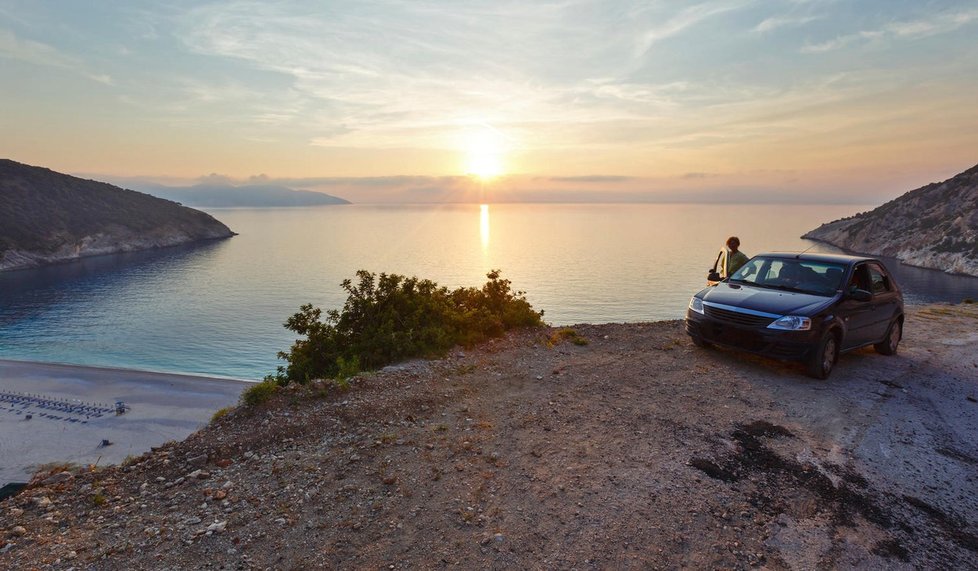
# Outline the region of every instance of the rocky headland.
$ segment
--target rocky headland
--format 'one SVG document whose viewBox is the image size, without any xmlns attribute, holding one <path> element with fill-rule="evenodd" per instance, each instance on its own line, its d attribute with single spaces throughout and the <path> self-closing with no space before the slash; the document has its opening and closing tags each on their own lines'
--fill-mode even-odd
<svg viewBox="0 0 978 571">
<path fill-rule="evenodd" d="M 134 251 L 180 245 L 199 241 L 226 238 L 234 234 L 229 228 L 208 214 L 139 192 L 124 189 L 105 183 L 75 177 L 5 159 L 0 159 L 0 271 L 33 267 L 62 262 L 88 256 Z"/>
<path fill-rule="evenodd" d="M 849 251 L 865 254 L 895 258 L 906 264 L 951 273 L 978 276 L 978 165 L 943 182 L 930 184 L 909 192 L 871 211 L 825 224 L 803 236 L 803 238 L 824 242 Z"/>
</svg>

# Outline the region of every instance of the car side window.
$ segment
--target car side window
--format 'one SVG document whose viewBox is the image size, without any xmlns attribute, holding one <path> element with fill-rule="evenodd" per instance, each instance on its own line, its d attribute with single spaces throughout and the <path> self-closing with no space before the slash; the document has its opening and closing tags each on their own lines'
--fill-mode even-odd
<svg viewBox="0 0 978 571">
<path fill-rule="evenodd" d="M 888 276 L 876 265 L 874 264 L 869 266 L 869 271 L 872 289 L 871 290 L 874 295 L 884 294 L 892 290 Z"/>
<path fill-rule="evenodd" d="M 868 291 L 871 291 L 871 286 L 866 264 L 860 264 L 855 269 L 848 285 L 848 290 L 851 291 L 856 289 Z"/>
</svg>

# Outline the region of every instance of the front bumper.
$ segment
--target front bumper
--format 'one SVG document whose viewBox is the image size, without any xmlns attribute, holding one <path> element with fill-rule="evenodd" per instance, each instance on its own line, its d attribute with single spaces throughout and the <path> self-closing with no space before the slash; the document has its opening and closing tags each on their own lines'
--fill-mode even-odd
<svg viewBox="0 0 978 571">
<path fill-rule="evenodd" d="M 819 337 L 814 329 L 806 331 L 785 331 L 747 327 L 703 315 L 688 309 L 684 326 L 687 334 L 713 344 L 784 360 L 806 360 L 816 348 Z"/>
</svg>

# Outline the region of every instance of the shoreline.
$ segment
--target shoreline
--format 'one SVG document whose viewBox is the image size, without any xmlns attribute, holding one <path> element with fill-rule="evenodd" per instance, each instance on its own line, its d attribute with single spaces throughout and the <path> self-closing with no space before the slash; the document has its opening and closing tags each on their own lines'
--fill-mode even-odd
<svg viewBox="0 0 978 571">
<path fill-rule="evenodd" d="M 841 246 L 825 239 L 813 237 L 806 233 L 799 238 L 830 246 L 840 250 L 844 253 L 849 255 L 860 256 L 884 259 L 891 259 L 896 261 L 900 264 L 907 267 L 935 272 L 943 275 L 970 278 L 978 279 L 978 274 L 971 274 L 959 272 L 954 272 L 942 270 L 938 268 L 913 264 L 909 263 L 898 257 L 881 255 L 881 254 L 862 252 Z"/>
<path fill-rule="evenodd" d="M 232 382 L 248 384 L 259 382 L 258 380 L 240 378 L 222 375 L 186 372 L 176 372 L 147 369 L 141 369 L 126 367 L 117 367 L 101 365 L 90 365 L 52 361 L 39 361 L 20 359 L 0 358 L 0 367 L 8 365 L 30 367 L 45 367 L 99 371 L 115 373 L 126 373 L 153 376 L 184 378 L 190 380 Z"/>
<path fill-rule="evenodd" d="M 209 422 L 215 411 L 237 403 L 241 393 L 250 383 L 245 380 L 125 369 L 1 359 L 0 364 L 0 391 L 11 397 L 0 401 L 0 484 L 29 480 L 38 467 L 49 463 L 98 464 L 116 464 L 173 440 L 182 440 Z M 116 401 L 123 401 L 128 408 L 124 414 L 116 415 L 112 409 Z"/>
</svg>

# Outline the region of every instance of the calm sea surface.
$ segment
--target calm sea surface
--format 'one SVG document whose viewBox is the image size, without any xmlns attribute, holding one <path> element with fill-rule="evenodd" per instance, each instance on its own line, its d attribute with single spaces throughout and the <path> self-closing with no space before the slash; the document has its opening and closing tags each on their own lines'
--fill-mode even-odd
<svg viewBox="0 0 978 571">
<path fill-rule="evenodd" d="M 499 268 L 553 324 L 629 322 L 682 318 L 690 295 L 704 286 L 704 275 L 727 235 L 738 234 L 748 255 L 765 250 L 801 250 L 814 245 L 797 237 L 824 222 L 869 208 L 856 206 L 803 206 L 629 205 L 339 206 L 298 209 L 215 209 L 208 211 L 240 234 L 232 239 L 194 247 L 100 257 L 37 270 L 0 273 L 0 358 L 31 360 L 205 374 L 255 379 L 273 371 L 278 362 L 275 353 L 288 347 L 293 337 L 281 323 L 307 301 L 329 309 L 341 306 L 345 298 L 339 284 L 360 269 L 418 275 L 451 287 L 483 284 L 487 270 Z M 897 273 L 909 301 L 956 301 L 978 297 L 978 279 L 949 276 L 936 272 L 903 267 Z M 813 251 L 831 251 L 817 244 Z"/>
</svg>

